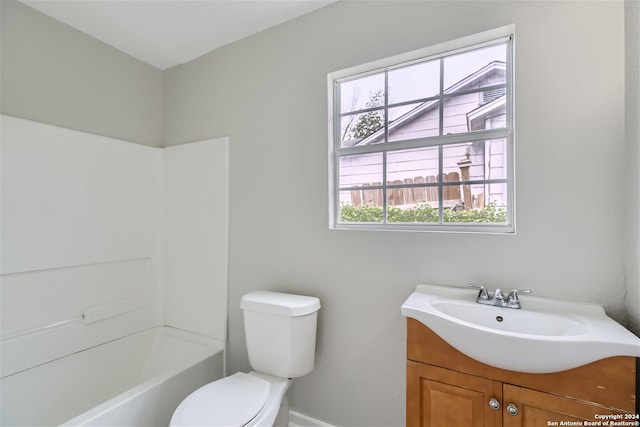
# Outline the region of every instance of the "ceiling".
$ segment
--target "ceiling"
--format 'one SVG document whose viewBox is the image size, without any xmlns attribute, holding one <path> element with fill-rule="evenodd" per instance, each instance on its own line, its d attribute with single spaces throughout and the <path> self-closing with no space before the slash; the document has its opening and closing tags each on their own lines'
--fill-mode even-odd
<svg viewBox="0 0 640 427">
<path fill-rule="evenodd" d="M 210 51 L 330 4 L 336 0 L 123 0 L 18 0 L 23 3 L 49 16 L 108 44 L 161 70 L 192 60 Z"/>
</svg>

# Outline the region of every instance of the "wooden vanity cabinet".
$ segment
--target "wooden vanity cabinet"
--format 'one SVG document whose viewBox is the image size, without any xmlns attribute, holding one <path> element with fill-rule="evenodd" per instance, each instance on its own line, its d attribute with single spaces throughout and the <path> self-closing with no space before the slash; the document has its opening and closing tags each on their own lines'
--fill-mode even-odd
<svg viewBox="0 0 640 427">
<path fill-rule="evenodd" d="M 612 415 L 617 414 L 622 415 L 631 413 L 615 408 L 609 408 L 593 403 L 585 402 L 568 397 L 558 396 L 507 384 L 503 385 L 503 400 L 513 404 L 518 410 L 517 415 L 503 414 L 503 426 L 507 427 L 544 426 L 554 425 L 553 422 L 557 422 L 560 426 L 560 421 L 576 423 L 573 425 L 579 425 L 586 420 L 598 424 L 598 421 L 603 421 L 596 416 L 601 415 Z"/>
<path fill-rule="evenodd" d="M 484 378 L 426 364 L 407 360 L 407 426 L 435 427 L 442 426 L 457 426 L 480 427 L 501 425 L 502 416 L 500 410 L 491 410 L 487 403 L 493 398 L 500 401 L 502 393 L 501 383 Z"/>
<path fill-rule="evenodd" d="M 573 421 L 578 425 L 584 425 L 584 419 L 596 423 L 600 420 L 595 415 L 634 414 L 636 405 L 636 362 L 634 357 L 615 357 L 601 360 L 578 368 L 551 374 L 529 374 L 503 370 L 486 365 L 468 357 L 452 347 L 419 321 L 409 318 L 407 322 L 407 390 L 406 423 L 408 427 L 468 426 L 473 427 L 531 427 L 560 425 Z"/>
</svg>

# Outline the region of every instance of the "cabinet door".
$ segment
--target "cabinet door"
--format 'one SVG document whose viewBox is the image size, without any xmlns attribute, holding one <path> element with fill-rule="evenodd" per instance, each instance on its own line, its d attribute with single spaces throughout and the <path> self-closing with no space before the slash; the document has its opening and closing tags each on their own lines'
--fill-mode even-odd
<svg viewBox="0 0 640 427">
<path fill-rule="evenodd" d="M 582 425 L 586 421 L 597 423 L 600 419 L 595 415 L 602 415 L 625 414 L 618 410 L 569 398 L 532 390 L 516 386 L 505 384 L 503 389 L 504 403 L 504 427 L 540 427 L 568 425 Z"/>
<path fill-rule="evenodd" d="M 502 383 L 479 377 L 411 361 L 407 361 L 407 408 L 406 419 L 408 427 L 449 427 L 454 426 L 477 427 L 499 427 L 502 422 L 502 413 L 501 408 L 492 409 L 490 403 L 491 399 L 495 399 L 494 403 L 500 404 L 502 392 Z"/>
</svg>

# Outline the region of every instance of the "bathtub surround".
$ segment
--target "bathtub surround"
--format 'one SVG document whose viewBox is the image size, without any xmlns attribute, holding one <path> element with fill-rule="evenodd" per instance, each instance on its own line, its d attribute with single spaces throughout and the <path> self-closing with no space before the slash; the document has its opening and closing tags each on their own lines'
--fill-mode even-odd
<svg viewBox="0 0 640 427">
<path fill-rule="evenodd" d="M 229 141 L 227 137 L 202 141 L 164 149 L 164 253 L 163 319 L 166 324 L 222 340 L 226 338 L 227 271 L 228 257 L 228 161 Z"/>
<path fill-rule="evenodd" d="M 153 257 L 157 239 L 158 200 L 155 188 L 161 184 L 162 150 L 109 138 L 3 115 L 2 120 L 2 274 L 8 274 L 53 269 L 65 266 L 98 264 L 107 261 Z"/>
<path fill-rule="evenodd" d="M 226 338 L 227 163 L 228 139 L 223 138 L 182 145 L 165 150 L 9 116 L 1 115 L 2 139 L 1 147 L 2 233 L 1 289 L 0 308 L 2 340 L 0 344 L 2 377 L 156 325 L 169 325 L 195 332 L 223 342 Z"/>
<path fill-rule="evenodd" d="M 157 227 L 162 218 L 156 189 L 161 183 L 161 149 L 131 143 L 2 115 L 0 124 L 2 129 L 0 182 L 1 188 L 1 273 L 0 316 L 2 327 L 2 376 L 7 375 L 158 324 L 158 290 L 160 279 Z M 128 300 L 135 304 L 129 308 L 125 307 L 100 321 L 91 323 L 81 317 L 85 310 Z M 40 330 L 45 326 L 61 323 L 59 327 Z"/>
<path fill-rule="evenodd" d="M 162 144 L 168 147 L 228 134 L 230 138 L 229 311 L 230 372 L 248 369 L 239 301 L 243 293 L 260 288 L 318 296 L 324 304 L 319 314 L 317 363 L 314 372 L 298 381 L 290 392 L 290 409 L 336 425 L 404 425 L 405 324 L 398 308 L 419 282 L 459 285 L 472 282 L 505 288 L 531 288 L 540 296 L 598 302 L 620 321 L 629 313 L 638 333 L 638 304 L 638 217 L 638 167 L 637 92 L 625 90 L 637 84 L 637 1 L 618 2 L 504 2 L 478 1 L 462 2 L 404 1 L 339 2 L 164 72 L 162 86 L 142 102 L 131 89 L 120 106 L 131 114 L 106 130 L 102 120 L 82 120 L 83 115 L 115 117 L 118 104 L 109 97 L 119 84 L 82 71 L 82 61 L 114 56 L 105 45 L 86 51 L 50 35 L 62 25 L 12 1 L 2 1 L 2 113 L 72 127 L 86 124 L 89 132 L 146 144 L 131 119 L 153 135 L 159 120 L 148 120 L 144 107 L 129 111 L 129 106 L 148 101 L 152 112 L 162 103 Z M 327 226 L 327 136 L 326 73 L 512 23 L 516 25 L 515 58 L 517 234 L 513 236 L 328 231 Z M 133 85 L 147 72 L 130 72 L 126 76 Z M 38 55 L 37 43 L 58 54 Z M 4 24 L 18 14 L 23 26 Z M 7 54 L 27 56 L 19 60 L 7 61 Z M 67 104 L 65 93 L 81 102 Z M 11 97 L 4 97 L 7 85 L 13 85 Z M 637 178 L 625 189 L 626 176 Z M 35 39 L 29 50 L 21 41 Z M 87 37 L 76 31 L 70 39 Z M 49 56 L 74 58 L 64 62 Z M 38 90 L 39 81 L 46 82 L 46 89 Z M 567 219 L 566 211 L 580 212 Z M 94 86 L 94 96 L 83 96 Z"/>
</svg>

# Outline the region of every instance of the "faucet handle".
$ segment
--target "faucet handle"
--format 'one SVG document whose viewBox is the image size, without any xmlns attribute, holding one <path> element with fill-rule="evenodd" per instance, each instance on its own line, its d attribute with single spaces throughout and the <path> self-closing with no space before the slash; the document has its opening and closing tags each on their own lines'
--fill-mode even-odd
<svg viewBox="0 0 640 427">
<path fill-rule="evenodd" d="M 476 301 L 488 301 L 489 297 L 487 289 L 483 286 L 474 284 L 467 284 L 467 286 L 471 288 L 478 289 L 479 291 Z"/>
<path fill-rule="evenodd" d="M 513 289 L 509 292 L 507 300 L 507 304 L 512 305 L 519 307 L 520 303 L 518 298 L 518 294 L 528 294 L 532 293 L 532 289 L 524 290 Z"/>
</svg>

